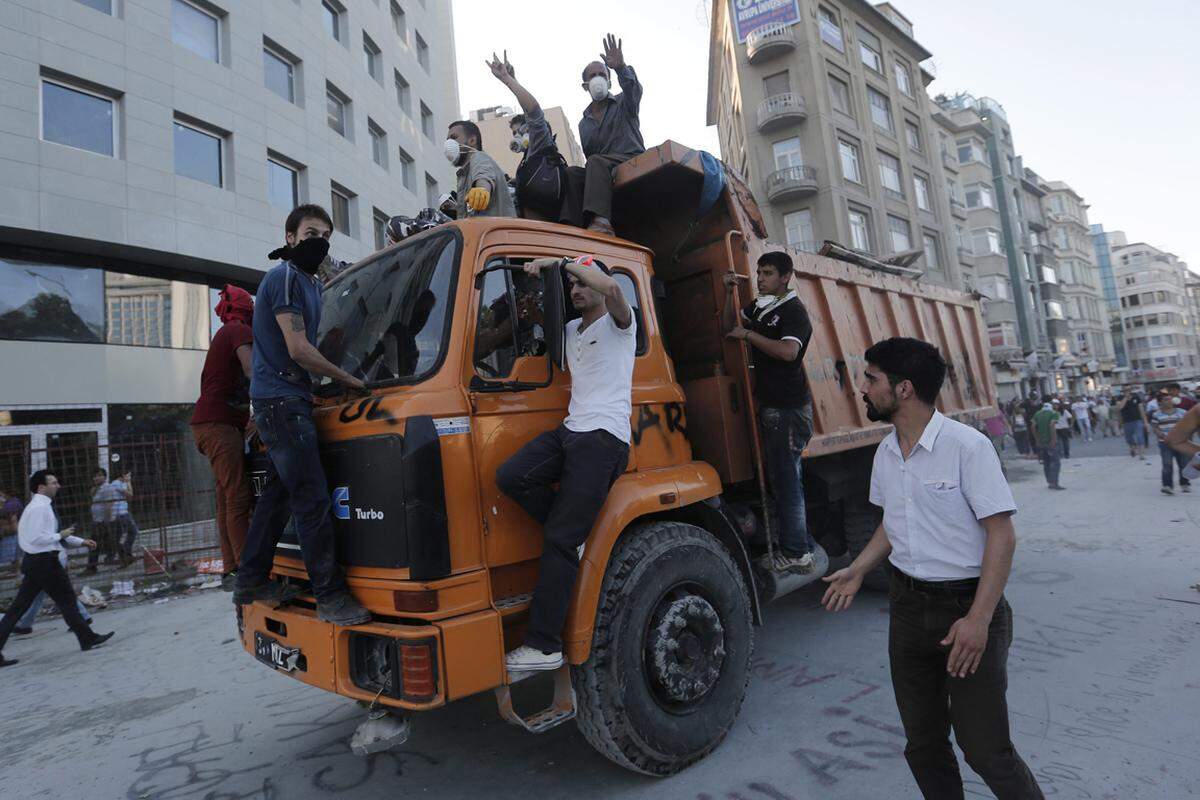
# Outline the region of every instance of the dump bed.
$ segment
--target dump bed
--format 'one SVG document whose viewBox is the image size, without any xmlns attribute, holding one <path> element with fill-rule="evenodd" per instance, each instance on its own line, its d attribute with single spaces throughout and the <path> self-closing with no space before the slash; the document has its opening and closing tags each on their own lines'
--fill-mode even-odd
<svg viewBox="0 0 1200 800">
<path fill-rule="evenodd" d="M 727 483 L 752 478 L 750 414 L 742 413 L 740 398 L 749 399 L 746 345 L 722 336 L 723 274 L 731 270 L 745 277 L 738 300 L 744 305 L 757 293 L 754 278 L 757 258 L 769 248 L 763 219 L 751 192 L 735 175 L 710 156 L 669 141 L 625 163 L 617 170 L 614 222 L 621 235 L 655 252 L 655 276 L 661 283 L 658 306 L 667 347 L 688 398 L 689 437 L 698 456 L 713 463 Z M 949 416 L 974 424 L 995 415 L 995 391 L 989 369 L 984 325 L 979 304 L 974 296 L 805 252 L 789 251 L 796 268 L 793 285 L 809 313 L 814 332 L 804 362 L 813 397 L 815 431 L 805 455 L 812 457 L 849 450 L 878 442 L 891 427 L 869 421 L 857 389 L 864 369 L 863 353 L 872 342 L 900 334 L 936 343 L 949 365 L 949 374 L 937 407 Z M 702 192 L 713 198 L 716 181 L 724 183 L 710 209 L 700 210 Z"/>
</svg>

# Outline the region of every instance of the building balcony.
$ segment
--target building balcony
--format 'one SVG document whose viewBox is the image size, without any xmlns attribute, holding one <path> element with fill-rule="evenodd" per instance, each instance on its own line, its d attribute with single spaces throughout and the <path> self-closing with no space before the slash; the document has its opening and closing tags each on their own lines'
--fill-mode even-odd
<svg viewBox="0 0 1200 800">
<path fill-rule="evenodd" d="M 810 196 L 818 191 L 817 172 L 815 168 L 810 166 L 795 166 L 774 171 L 768 176 L 766 182 L 766 191 L 768 200 L 773 203 L 781 203 Z"/>
<path fill-rule="evenodd" d="M 950 210 L 954 216 L 965 220 L 967 216 L 965 203 L 961 200 L 952 196 L 949 200 Z"/>
<path fill-rule="evenodd" d="M 1048 227 L 1042 219 L 1027 218 L 1027 224 L 1030 230 L 1040 233 L 1045 233 L 1049 231 Z"/>
<path fill-rule="evenodd" d="M 817 254 L 823 246 L 823 241 L 795 241 L 787 243 L 788 248 L 802 252 Z"/>
<path fill-rule="evenodd" d="M 781 127 L 786 124 L 800 122 L 807 118 L 807 113 L 805 99 L 800 94 L 789 92 L 768 97 L 761 102 L 757 111 L 757 123 L 759 132 L 766 132 Z"/>
<path fill-rule="evenodd" d="M 975 255 L 971 249 L 964 247 L 957 247 L 956 249 L 959 262 L 964 265 L 975 265 Z"/>
<path fill-rule="evenodd" d="M 751 64 L 759 64 L 769 60 L 779 55 L 794 51 L 796 43 L 793 25 L 770 24 L 752 31 L 746 38 L 746 49 L 747 57 Z"/>
<path fill-rule="evenodd" d="M 945 166 L 956 171 L 958 170 L 960 165 L 957 158 L 956 154 L 950 152 L 942 149 L 941 153 L 944 165 Z"/>
</svg>

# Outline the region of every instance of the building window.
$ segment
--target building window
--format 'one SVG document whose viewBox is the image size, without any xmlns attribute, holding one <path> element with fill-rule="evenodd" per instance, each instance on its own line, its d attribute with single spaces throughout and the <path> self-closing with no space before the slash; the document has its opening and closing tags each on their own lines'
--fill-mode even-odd
<svg viewBox="0 0 1200 800">
<path fill-rule="evenodd" d="M 1001 322 L 988 324 L 989 340 L 990 347 L 1012 347 L 1017 346 L 1014 323 L 1008 322 Z"/>
<path fill-rule="evenodd" d="M 834 12 L 822 6 L 818 6 L 818 20 L 820 35 L 822 40 L 840 52 L 844 52 L 843 35 L 837 17 Z"/>
<path fill-rule="evenodd" d="M 1007 278 L 996 276 L 980 278 L 979 285 L 979 289 L 980 293 L 992 300 L 1000 300 L 1007 301 L 1012 299 L 1012 294 L 1010 284 Z"/>
<path fill-rule="evenodd" d="M 919 124 L 906 119 L 905 124 L 906 141 L 909 148 L 913 151 L 919 153 L 923 152 Z"/>
<path fill-rule="evenodd" d="M 941 269 L 938 251 L 938 243 L 936 237 L 926 232 L 923 236 L 923 245 L 924 261 L 927 269 L 932 270 L 939 270 Z"/>
<path fill-rule="evenodd" d="M 418 63 L 427 73 L 430 69 L 430 62 L 429 47 L 419 32 L 415 32 L 415 41 Z"/>
<path fill-rule="evenodd" d="M 363 37 L 363 50 L 364 64 L 367 72 L 372 78 L 378 82 L 382 82 L 381 50 L 364 32 Z"/>
<path fill-rule="evenodd" d="M 397 149 L 401 166 L 401 176 L 404 187 L 410 191 L 415 193 L 415 167 L 414 160 L 402 147 Z"/>
<path fill-rule="evenodd" d="M 403 112 L 411 118 L 411 105 L 410 86 L 408 82 L 397 69 L 394 73 L 394 80 L 397 103 Z"/>
<path fill-rule="evenodd" d="M 838 143 L 839 154 L 843 176 L 847 180 L 852 181 L 861 185 L 863 181 L 861 172 L 858 145 L 839 138 Z"/>
<path fill-rule="evenodd" d="M 392 22 L 394 31 L 399 41 L 403 44 L 407 46 L 408 42 L 408 33 L 406 15 L 404 11 L 399 4 L 393 1 L 390 7 Z"/>
<path fill-rule="evenodd" d="M 860 26 L 857 26 L 857 36 L 859 44 L 860 59 L 864 65 L 878 73 L 883 74 L 883 65 L 880 41 L 876 36 Z"/>
<path fill-rule="evenodd" d="M 425 137 L 431 141 L 434 141 L 433 113 L 422 100 L 420 103 L 421 125 L 422 132 Z"/>
<path fill-rule="evenodd" d="M 973 244 L 973 251 L 975 255 L 980 255 L 999 254 L 1003 252 L 999 232 L 993 229 L 980 229 L 972 232 Z"/>
<path fill-rule="evenodd" d="M 439 204 L 439 195 L 438 182 L 426 172 L 425 177 L 426 199 L 426 206 L 433 208 L 437 208 Z"/>
<path fill-rule="evenodd" d="M 368 118 L 368 132 L 370 137 L 373 162 L 386 169 L 387 167 L 387 151 L 386 132 L 377 124 L 372 120 Z"/>
<path fill-rule="evenodd" d="M 905 95 L 909 97 L 913 97 L 909 67 L 906 63 L 897 58 L 894 63 L 894 73 L 898 89 Z"/>
<path fill-rule="evenodd" d="M 805 209 L 784 215 L 783 220 L 785 229 L 786 245 L 809 252 L 816 252 L 817 248 L 813 226 L 811 209 Z"/>
<path fill-rule="evenodd" d="M 377 208 L 373 210 L 373 229 L 375 250 L 382 250 L 386 245 L 386 230 L 390 217 Z"/>
<path fill-rule="evenodd" d="M 343 10 L 340 6 L 328 0 L 322 0 L 322 14 L 324 23 L 327 31 L 335 41 L 341 41 L 341 17 Z"/>
<path fill-rule="evenodd" d="M 1048 266 L 1041 266 L 1041 272 L 1042 282 L 1050 284 L 1058 284 L 1058 277 L 1055 270 Z"/>
<path fill-rule="evenodd" d="M 351 194 L 337 185 L 331 185 L 331 213 L 334 229 L 342 234 L 351 235 L 350 199 Z"/>
<path fill-rule="evenodd" d="M 350 138 L 347 124 L 347 108 L 349 104 L 348 99 L 331 85 L 327 83 L 327 123 L 330 128 L 343 137 Z"/>
<path fill-rule="evenodd" d="M 774 161 L 774 169 L 779 170 L 803 165 L 800 140 L 797 136 L 785 140 L 774 142 L 772 146 Z"/>
<path fill-rule="evenodd" d="M 112 0 L 77 0 L 77 2 L 96 10 L 111 16 L 113 12 Z"/>
<path fill-rule="evenodd" d="M 220 51 L 219 44 L 219 21 L 218 17 L 186 0 L 173 0 L 171 18 L 172 40 L 201 57 L 214 62 L 219 62 Z"/>
<path fill-rule="evenodd" d="M 986 184 L 978 184 L 966 191 L 966 199 L 968 208 L 995 208 L 994 195 L 991 187 Z"/>
<path fill-rule="evenodd" d="M 295 86 L 294 65 L 291 59 L 285 57 L 271 47 L 264 44 L 263 52 L 264 68 L 264 81 L 267 88 L 289 102 L 295 102 Z"/>
<path fill-rule="evenodd" d="M 104 272 L 98 269 L 85 269 L 4 258 L 0 258 L 0 285 L 4 286 L 4 311 L 0 315 L 0 339 L 86 342 L 97 343 L 105 340 Z"/>
<path fill-rule="evenodd" d="M 894 197 L 903 198 L 903 192 L 900 162 L 896 157 L 878 150 L 879 169 L 881 183 L 886 193 Z"/>
<path fill-rule="evenodd" d="M 290 211 L 299 205 L 298 190 L 298 171 L 280 161 L 273 159 L 267 159 L 268 198 L 271 205 L 282 210 Z"/>
<path fill-rule="evenodd" d="M 115 156 L 116 126 L 116 101 L 93 92 L 69 86 L 43 78 L 41 90 L 41 136 L 43 140 L 108 156 Z"/>
<path fill-rule="evenodd" d="M 1045 310 L 1045 315 L 1048 319 L 1063 320 L 1065 316 L 1062 304 L 1057 301 L 1049 300 L 1044 302 Z M 1058 341 L 1065 343 L 1066 339 Z"/>
<path fill-rule="evenodd" d="M 982 145 L 978 140 L 972 139 L 960 140 L 956 142 L 958 160 L 960 164 L 966 164 L 973 161 L 982 163 L 986 163 L 983 150 Z"/>
<path fill-rule="evenodd" d="M 867 212 L 851 209 L 848 214 L 849 224 L 851 235 L 852 247 L 858 250 L 868 252 L 872 251 L 868 217 Z"/>
<path fill-rule="evenodd" d="M 831 104 L 833 109 L 849 116 L 853 117 L 848 83 L 832 75 L 827 76 L 829 80 Z"/>
<path fill-rule="evenodd" d="M 174 124 L 174 158 L 176 174 L 185 177 L 204 182 L 217 187 L 223 187 L 222 148 L 222 137 L 205 131 L 197 127 L 176 120 Z"/>
<path fill-rule="evenodd" d="M 916 204 L 919 209 L 927 211 L 932 211 L 929 187 L 929 182 L 927 178 L 914 172 L 913 178 L 914 184 Z"/>
<path fill-rule="evenodd" d="M 906 220 L 892 215 L 888 215 L 887 219 L 892 249 L 894 253 L 906 251 L 912 248 L 911 230 L 910 223 Z"/>
<path fill-rule="evenodd" d="M 867 91 L 872 121 L 877 128 L 892 133 L 894 129 L 890 106 L 890 102 L 886 96 L 873 88 L 867 86 Z"/>
</svg>

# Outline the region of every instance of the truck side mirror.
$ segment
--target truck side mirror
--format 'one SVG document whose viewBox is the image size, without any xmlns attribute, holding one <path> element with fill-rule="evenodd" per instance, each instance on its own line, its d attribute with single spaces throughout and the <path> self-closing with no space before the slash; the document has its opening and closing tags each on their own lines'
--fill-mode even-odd
<svg viewBox="0 0 1200 800">
<path fill-rule="evenodd" d="M 562 275 L 559 266 L 549 269 L 544 283 L 547 288 L 544 300 L 544 330 L 546 338 L 547 351 L 552 363 L 562 371 L 566 370 L 565 357 L 565 304 Z"/>
</svg>

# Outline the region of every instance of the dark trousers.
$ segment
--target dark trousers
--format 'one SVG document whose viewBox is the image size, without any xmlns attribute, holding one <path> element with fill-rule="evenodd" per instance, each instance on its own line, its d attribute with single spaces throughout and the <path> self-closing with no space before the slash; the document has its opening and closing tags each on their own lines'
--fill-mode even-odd
<svg viewBox="0 0 1200 800">
<path fill-rule="evenodd" d="M 96 635 L 80 614 L 76 601 L 76 595 L 67 572 L 60 562 L 57 551 L 43 553 L 25 554 L 22 564 L 23 579 L 15 598 L 0 622 L 0 650 L 2 650 L 17 623 L 40 593 L 44 591 L 55 603 L 71 631 L 75 634 L 81 646 L 87 645 Z"/>
<path fill-rule="evenodd" d="M 530 646 L 548 652 L 562 651 L 561 635 L 578 569 L 578 547 L 585 542 L 614 482 L 625 471 L 630 446 L 604 430 L 577 433 L 560 426 L 540 435 L 528 443 L 502 465 L 496 475 L 497 486 L 543 526 L 544 543 L 525 641 Z M 559 482 L 558 492 L 550 486 Z"/>
<path fill-rule="evenodd" d="M 894 691 L 907 740 L 904 754 L 923 796 L 931 800 L 962 800 L 964 793 L 961 775 L 949 736 L 951 730 L 968 763 L 1000 800 L 1044 797 L 1032 773 L 1014 749 L 1010 736 L 1006 699 L 1007 679 L 1006 660 L 1012 637 L 1012 610 L 1002 597 L 990 622 L 986 647 L 977 671 L 961 679 L 947 674 L 948 647 L 940 645 L 953 623 L 968 613 L 975 591 L 926 593 L 907 587 L 893 570 L 889 596 L 890 613 L 889 654 Z"/>
<path fill-rule="evenodd" d="M 1057 429 L 1057 438 L 1062 458 L 1070 458 L 1070 450 L 1071 428 Z"/>
<path fill-rule="evenodd" d="M 140 533 L 137 523 L 130 514 L 124 513 L 117 516 L 112 523 L 112 536 L 117 542 L 120 552 L 124 557 L 132 559 L 133 555 L 133 545 Z"/>
<path fill-rule="evenodd" d="M 92 522 L 92 537 L 97 543 L 97 548 L 89 550 L 87 561 L 89 567 L 94 568 L 98 563 L 100 557 L 104 554 L 106 563 L 112 561 L 117 554 L 116 534 L 112 522 Z"/>
<path fill-rule="evenodd" d="M 1062 458 L 1060 449 L 1057 445 L 1053 446 L 1045 445 L 1039 447 L 1038 454 L 1042 462 L 1045 476 L 1048 485 L 1052 486 L 1058 485 L 1061 468 L 1061 464 Z"/>
<path fill-rule="evenodd" d="M 1183 476 L 1183 471 L 1190 461 L 1190 457 L 1176 451 L 1164 442 L 1160 442 L 1159 447 L 1162 466 L 1162 485 L 1169 488 L 1173 488 L 1175 467 L 1177 466 L 1180 474 L 1180 486 L 1190 486 L 1190 481 Z"/>
<path fill-rule="evenodd" d="M 239 568 L 238 585 L 247 589 L 266 583 L 273 564 L 276 545 L 290 518 L 294 519 L 302 557 L 316 600 L 323 602 L 346 590 L 344 574 L 336 559 L 331 512 L 331 499 L 319 454 L 317 433 L 312 418 L 312 404 L 300 398 L 275 398 L 255 402 L 255 424 L 268 453 L 266 481 L 249 526 Z"/>
<path fill-rule="evenodd" d="M 621 164 L 630 159 L 632 155 L 602 154 L 593 154 L 587 158 L 585 168 L 585 178 L 582 221 L 584 225 L 590 224 L 595 217 L 603 217 L 612 221 L 613 176 L 616 168 Z"/>
<path fill-rule="evenodd" d="M 815 551 L 815 543 L 808 531 L 803 487 L 801 455 L 812 434 L 813 413 L 811 403 L 799 408 L 781 408 L 759 407 L 758 416 L 768 482 L 773 500 L 780 549 L 786 556 L 799 557 Z"/>
</svg>

